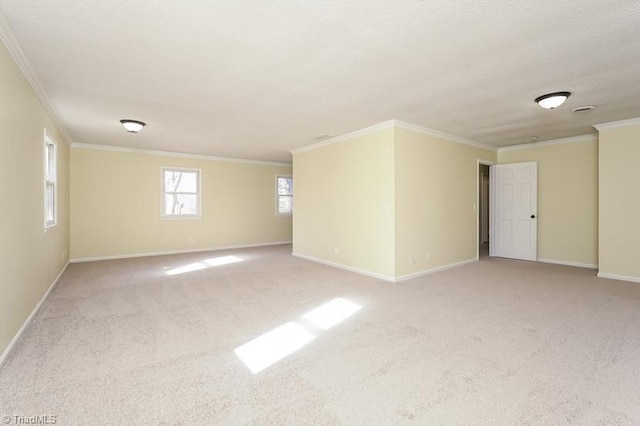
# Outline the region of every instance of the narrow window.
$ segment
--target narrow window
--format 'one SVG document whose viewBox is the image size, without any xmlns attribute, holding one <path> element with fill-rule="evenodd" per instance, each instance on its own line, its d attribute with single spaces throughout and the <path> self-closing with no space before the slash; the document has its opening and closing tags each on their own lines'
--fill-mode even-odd
<svg viewBox="0 0 640 426">
<path fill-rule="evenodd" d="M 48 134 L 45 129 L 44 138 L 44 228 L 50 228 L 57 225 L 57 147 L 56 143 Z"/>
<path fill-rule="evenodd" d="M 276 188 L 277 198 L 276 202 L 277 206 L 277 215 L 281 215 L 283 216 L 292 214 L 293 206 L 293 184 L 291 176 L 282 176 L 280 175 L 276 177 Z"/>
<path fill-rule="evenodd" d="M 162 217 L 170 218 L 191 217 L 200 217 L 200 170 L 196 169 L 172 168 L 162 168 L 163 185 L 162 206 Z"/>
</svg>

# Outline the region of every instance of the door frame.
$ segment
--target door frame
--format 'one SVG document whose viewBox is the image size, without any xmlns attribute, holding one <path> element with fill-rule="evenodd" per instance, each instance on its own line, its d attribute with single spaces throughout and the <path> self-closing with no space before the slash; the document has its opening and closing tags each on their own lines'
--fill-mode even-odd
<svg viewBox="0 0 640 426">
<path fill-rule="evenodd" d="M 480 165 L 486 165 L 490 167 L 498 163 L 492 161 L 481 159 L 477 159 L 476 172 L 476 201 L 474 210 L 476 214 L 476 260 L 479 260 L 480 232 L 480 183 Z M 491 189 L 490 187 L 489 208 L 489 232 L 490 236 L 489 240 L 491 241 L 491 231 L 492 233 L 491 221 L 493 209 L 493 204 L 491 198 Z M 491 245 L 489 242 L 489 248 L 491 252 Z"/>
</svg>

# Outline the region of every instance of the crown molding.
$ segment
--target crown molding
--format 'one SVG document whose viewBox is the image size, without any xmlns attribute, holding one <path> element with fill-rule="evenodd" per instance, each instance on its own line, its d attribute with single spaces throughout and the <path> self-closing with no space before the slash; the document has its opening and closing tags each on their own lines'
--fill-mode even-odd
<svg viewBox="0 0 640 426">
<path fill-rule="evenodd" d="M 184 153 L 167 151 L 144 149 L 116 146 L 93 144 L 74 142 L 70 145 L 72 149 L 84 149 L 105 151 L 131 153 L 169 157 L 194 159 L 210 161 L 226 162 L 235 163 L 271 166 L 292 167 L 291 163 L 270 162 L 266 161 L 243 159 L 205 155 Z"/>
<path fill-rule="evenodd" d="M 538 142 L 517 145 L 513 145 L 499 148 L 498 153 L 513 151 L 536 148 L 546 146 L 582 142 L 597 142 L 597 135 L 587 134 L 587 135 L 583 135 Z"/>
<path fill-rule="evenodd" d="M 442 132 L 406 122 L 396 119 L 392 119 L 364 128 L 309 145 L 289 151 L 294 155 L 303 152 L 313 150 L 357 137 L 373 133 L 382 130 L 390 128 L 400 128 L 447 140 L 453 142 L 491 151 L 497 151 L 498 147 L 483 144 L 467 139 L 459 137 Z"/>
<path fill-rule="evenodd" d="M 452 135 L 436 130 L 417 125 L 399 120 L 393 120 L 395 127 L 396 127 L 440 138 L 450 141 L 474 147 L 491 151 L 498 151 L 497 147 L 481 143 L 468 139 Z"/>
<path fill-rule="evenodd" d="M 5 45 L 10 55 L 38 98 L 41 104 L 62 135 L 66 143 L 71 143 L 71 137 L 57 110 L 47 96 L 40 81 L 19 44 L 8 21 L 0 9 L 0 39 Z"/>
<path fill-rule="evenodd" d="M 341 135 L 337 136 L 296 149 L 290 150 L 290 153 L 294 155 L 299 153 L 317 149 L 326 146 L 357 137 L 365 135 L 389 128 L 393 128 L 394 121 L 393 119 L 364 128 L 360 129 Z"/>
<path fill-rule="evenodd" d="M 640 125 L 640 117 L 635 118 L 616 121 L 597 124 L 593 125 L 598 131 L 622 128 L 633 126 Z"/>
</svg>

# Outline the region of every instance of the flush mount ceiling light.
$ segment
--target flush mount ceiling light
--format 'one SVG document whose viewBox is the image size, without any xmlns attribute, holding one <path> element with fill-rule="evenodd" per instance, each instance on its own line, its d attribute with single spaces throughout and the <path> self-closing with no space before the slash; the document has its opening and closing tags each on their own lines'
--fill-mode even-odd
<svg viewBox="0 0 640 426">
<path fill-rule="evenodd" d="M 119 121 L 127 131 L 128 132 L 133 133 L 137 133 L 141 131 L 146 124 L 147 123 L 145 123 L 141 121 L 128 119 L 123 119 Z"/>
<path fill-rule="evenodd" d="M 562 92 L 556 92 L 543 95 L 535 99 L 535 102 L 539 104 L 541 108 L 550 109 L 554 109 L 558 107 L 564 103 L 571 94 L 571 92 L 564 91 Z"/>
</svg>

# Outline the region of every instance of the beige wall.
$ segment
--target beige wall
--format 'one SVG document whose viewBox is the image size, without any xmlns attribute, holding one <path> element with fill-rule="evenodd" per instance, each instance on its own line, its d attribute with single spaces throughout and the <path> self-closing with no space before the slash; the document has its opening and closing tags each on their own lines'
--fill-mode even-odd
<svg viewBox="0 0 640 426">
<path fill-rule="evenodd" d="M 293 250 L 295 254 L 309 257 L 389 277 L 394 277 L 394 224 L 393 127 L 294 154 L 293 159 L 295 197 L 295 208 L 293 226 Z"/>
<path fill-rule="evenodd" d="M 189 250 L 283 242 L 291 241 L 291 217 L 278 217 L 275 213 L 275 178 L 277 174 L 291 175 L 291 167 L 217 161 L 146 154 L 142 153 L 80 148 L 73 146 L 71 152 L 71 259 L 79 259 Z M 161 219 L 161 170 L 163 166 L 187 167 L 201 169 L 202 189 L 202 217 L 197 219 Z"/>
<path fill-rule="evenodd" d="M 598 263 L 598 146 L 596 138 L 587 136 L 572 142 L 553 144 L 499 152 L 498 157 L 499 163 L 511 163 L 537 161 L 538 167 L 538 259 L 563 262 L 595 267 Z"/>
<path fill-rule="evenodd" d="M 632 126 L 620 128 L 599 128 L 599 237 L 599 274 L 640 281 L 640 123 Z"/>
<path fill-rule="evenodd" d="M 294 179 L 296 190 L 294 222 L 294 253 L 326 262 L 345 266 L 390 279 L 397 279 L 476 258 L 477 250 L 477 212 L 474 208 L 477 195 L 478 159 L 496 162 L 496 153 L 399 127 L 390 127 L 294 154 Z"/>
<path fill-rule="evenodd" d="M 37 97 L 2 43 L 0 43 L 0 153 L 0 174 L 2 207 L 0 213 L 0 354 L 4 352 L 25 321 L 64 267 L 67 261 L 62 255 L 64 250 L 68 250 L 69 202 L 68 145 L 56 128 Z M 58 215 L 59 225 L 44 232 L 44 196 L 43 141 L 45 128 L 56 141 L 58 150 Z"/>
<path fill-rule="evenodd" d="M 395 137 L 396 251 L 396 276 L 400 277 L 477 258 L 477 209 L 475 209 L 478 185 L 478 159 L 495 162 L 497 157 L 495 152 L 458 143 L 402 128 L 396 128 Z M 415 263 L 410 259 L 415 256 Z"/>
</svg>

